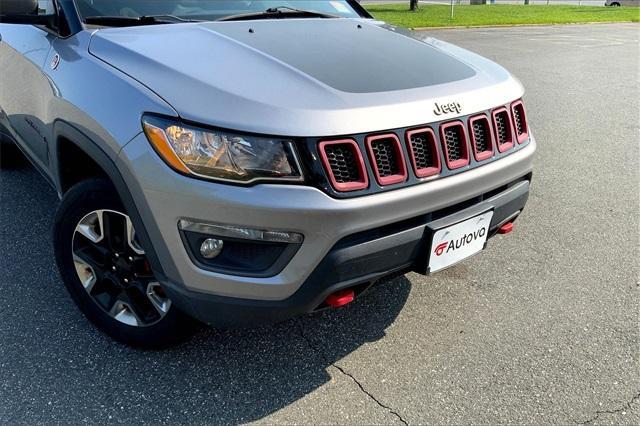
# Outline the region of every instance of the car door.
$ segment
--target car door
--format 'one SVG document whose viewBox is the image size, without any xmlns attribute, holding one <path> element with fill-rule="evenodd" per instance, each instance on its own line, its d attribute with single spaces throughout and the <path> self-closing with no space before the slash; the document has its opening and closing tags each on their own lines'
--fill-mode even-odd
<svg viewBox="0 0 640 426">
<path fill-rule="evenodd" d="M 52 91 L 47 77 L 43 71 L 43 67 L 50 65 L 45 63 L 56 37 L 48 32 L 32 25 L 12 24 L 0 24 L 0 106 L 5 123 L 8 123 L 11 134 L 36 164 L 47 171 L 49 161 L 48 157 L 49 141 L 47 136 L 50 123 L 45 123 L 46 101 L 47 97 L 42 95 Z"/>
</svg>

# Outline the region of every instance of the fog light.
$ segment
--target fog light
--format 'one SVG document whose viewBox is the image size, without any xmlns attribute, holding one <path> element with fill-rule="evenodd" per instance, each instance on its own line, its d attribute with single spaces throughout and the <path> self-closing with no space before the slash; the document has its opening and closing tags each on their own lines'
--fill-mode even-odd
<svg viewBox="0 0 640 426">
<path fill-rule="evenodd" d="M 207 238 L 202 244 L 200 248 L 200 252 L 203 257 L 207 259 L 213 259 L 220 255 L 222 251 L 224 246 L 224 242 L 219 239 Z"/>
</svg>

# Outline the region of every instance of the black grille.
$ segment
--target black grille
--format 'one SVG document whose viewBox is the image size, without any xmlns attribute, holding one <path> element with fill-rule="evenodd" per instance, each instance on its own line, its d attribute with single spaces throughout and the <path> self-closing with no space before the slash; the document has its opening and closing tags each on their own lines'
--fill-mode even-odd
<svg viewBox="0 0 640 426">
<path fill-rule="evenodd" d="M 324 148 L 326 157 L 336 182 L 341 183 L 356 182 L 361 179 L 359 168 L 356 163 L 356 158 L 352 146 L 348 144 L 338 144 L 334 145 L 329 145 Z"/>
<path fill-rule="evenodd" d="M 491 151 L 491 134 L 488 120 L 481 118 L 473 121 L 472 127 L 476 152 L 479 153 Z"/>
<path fill-rule="evenodd" d="M 393 139 L 381 139 L 371 142 L 371 147 L 378 171 L 379 177 L 383 178 L 401 173 L 398 156 L 394 147 L 395 144 Z"/>
<path fill-rule="evenodd" d="M 494 117 L 496 129 L 496 137 L 499 145 L 509 144 L 512 142 L 511 137 L 510 125 L 508 113 L 505 111 L 500 111 L 495 113 Z"/>
<path fill-rule="evenodd" d="M 523 109 L 522 105 L 515 105 L 513 108 L 513 114 L 515 127 L 517 132 L 518 136 L 524 135 L 527 132 Z"/>
<path fill-rule="evenodd" d="M 434 144 L 431 140 L 433 137 L 431 133 L 425 132 L 423 133 L 416 133 L 411 136 L 410 142 L 415 161 L 415 166 L 417 170 L 428 168 L 439 166 L 438 165 L 436 158 L 437 153 L 432 152 Z"/>
<path fill-rule="evenodd" d="M 312 183 L 333 197 L 343 199 L 379 193 L 402 187 L 425 183 L 427 178 L 448 177 L 502 158 L 521 148 L 525 148 L 528 141 L 528 125 L 525 107 L 519 99 L 511 103 L 457 118 L 414 126 L 371 133 L 365 132 L 326 139 L 312 137 L 300 138 L 307 148 L 303 155 Z"/>
<path fill-rule="evenodd" d="M 465 153 L 463 145 L 465 143 L 464 138 L 463 132 L 461 126 L 455 125 L 457 126 L 452 126 L 445 129 L 444 132 L 445 143 L 447 148 L 447 155 L 450 162 L 460 160 L 465 158 Z"/>
</svg>

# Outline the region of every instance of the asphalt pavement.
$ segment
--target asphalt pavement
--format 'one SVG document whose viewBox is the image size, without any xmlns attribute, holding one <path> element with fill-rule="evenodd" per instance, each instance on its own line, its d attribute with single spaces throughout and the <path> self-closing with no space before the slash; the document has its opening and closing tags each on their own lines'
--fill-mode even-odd
<svg viewBox="0 0 640 426">
<path fill-rule="evenodd" d="M 442 424 L 551 423 L 640 424 L 640 221 L 640 102 L 639 25 L 617 24 L 432 31 L 423 34 L 457 43 L 501 63 L 519 77 L 527 89 L 526 101 L 531 126 L 539 143 L 531 199 L 513 234 L 491 240 L 487 251 L 454 268 L 428 278 L 415 274 L 382 283 L 349 307 L 258 329 L 238 331 L 201 330 L 191 341 L 175 349 L 157 352 L 136 351 L 109 340 L 84 320 L 64 290 L 53 261 L 51 228 L 58 197 L 32 167 L 26 166 L 0 172 L 0 424 L 108 423 L 147 424 L 190 424 L 250 422 L 324 424 Z"/>
</svg>

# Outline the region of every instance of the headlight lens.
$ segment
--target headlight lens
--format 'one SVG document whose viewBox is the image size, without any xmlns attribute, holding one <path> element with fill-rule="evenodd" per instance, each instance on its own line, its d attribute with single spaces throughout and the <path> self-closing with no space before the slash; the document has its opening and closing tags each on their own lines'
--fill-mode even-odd
<svg viewBox="0 0 640 426">
<path fill-rule="evenodd" d="M 274 180 L 303 181 L 302 174 L 293 141 L 284 139 L 235 134 L 225 131 L 202 129 L 175 121 L 145 116 L 142 121 L 146 136 L 159 154 L 171 167 L 185 174 L 240 183 L 248 183 L 258 180 Z"/>
</svg>

